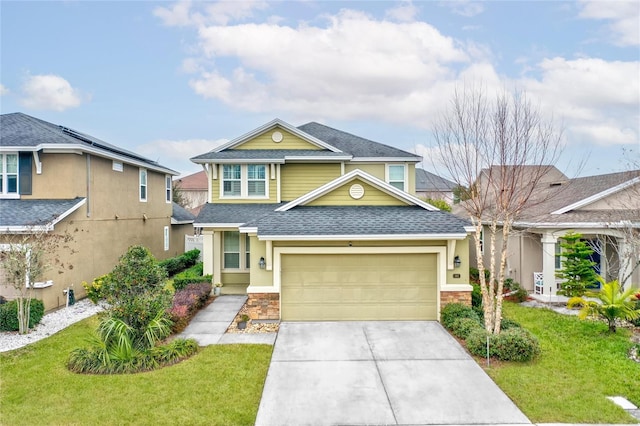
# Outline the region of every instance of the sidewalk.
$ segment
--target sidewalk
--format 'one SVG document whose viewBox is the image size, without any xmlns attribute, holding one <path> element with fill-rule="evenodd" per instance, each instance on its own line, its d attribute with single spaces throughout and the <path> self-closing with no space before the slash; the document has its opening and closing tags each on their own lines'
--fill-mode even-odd
<svg viewBox="0 0 640 426">
<path fill-rule="evenodd" d="M 196 314 L 189 324 L 178 337 L 185 338 L 192 338 L 196 340 L 200 346 L 205 346 L 217 344 L 233 344 L 237 343 L 250 344 L 269 344 L 273 345 L 276 337 L 276 333 L 262 333 L 226 334 L 227 329 L 234 319 L 239 311 L 247 300 L 247 296 L 227 295 L 219 296 L 209 305 Z"/>
</svg>

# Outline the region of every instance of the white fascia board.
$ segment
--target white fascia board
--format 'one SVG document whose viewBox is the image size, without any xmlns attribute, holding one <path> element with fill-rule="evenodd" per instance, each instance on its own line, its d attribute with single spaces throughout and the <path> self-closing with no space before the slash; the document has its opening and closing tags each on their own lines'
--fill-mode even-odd
<svg viewBox="0 0 640 426">
<path fill-rule="evenodd" d="M 78 154 L 87 153 L 106 158 L 123 162 L 127 164 L 145 168 L 151 170 L 174 176 L 178 176 L 180 173 L 167 168 L 131 158 L 120 154 L 114 153 L 92 146 L 84 146 L 76 144 L 40 144 L 40 145 L 28 147 L 2 147 L 1 151 L 17 151 L 30 152 L 42 150 L 45 153 L 52 153 L 56 154 L 69 153 L 73 153 Z"/>
<path fill-rule="evenodd" d="M 29 234 L 35 232 L 49 232 L 54 229 L 52 225 L 48 224 L 43 226 L 12 226 L 4 227 L 0 228 L 0 234 Z"/>
<path fill-rule="evenodd" d="M 272 240 L 273 241 L 363 241 L 382 240 L 386 241 L 399 240 L 462 240 L 467 238 L 467 233 L 459 234 L 383 234 L 382 235 L 370 234 L 338 235 L 258 235 L 258 239 L 262 241 Z"/>
<path fill-rule="evenodd" d="M 51 222 L 51 226 L 53 227 L 54 226 L 68 216 L 75 211 L 80 207 L 86 204 L 86 198 L 82 198 L 82 199 L 68 210 L 60 215 L 55 220 Z"/>
<path fill-rule="evenodd" d="M 202 223 L 194 222 L 194 227 L 207 228 L 219 229 L 238 228 L 244 224 L 245 223 Z"/>
<path fill-rule="evenodd" d="M 258 230 L 258 228 L 256 227 L 241 227 L 243 226 L 239 227 L 239 232 L 242 233 L 253 234 L 257 234 Z"/>
<path fill-rule="evenodd" d="M 639 176 L 610 188 L 606 190 L 588 197 L 570 205 L 564 207 L 555 211 L 551 212 L 551 214 L 562 214 L 567 212 L 587 205 L 602 199 L 608 196 L 616 193 L 620 191 L 636 184 L 640 182 L 640 176 Z"/>
<path fill-rule="evenodd" d="M 429 211 L 438 211 L 439 209 L 405 192 L 400 190 L 373 176 L 359 169 L 355 169 L 348 173 L 339 177 L 328 183 L 278 208 L 274 211 L 287 211 L 296 206 L 305 204 L 318 198 L 336 188 L 356 178 L 360 178 L 378 189 L 403 201 L 411 205 L 417 205 Z"/>
<path fill-rule="evenodd" d="M 285 160 L 288 161 L 311 162 L 319 162 L 317 163 L 329 162 L 348 161 L 352 158 L 349 154 L 344 156 L 333 156 L 329 157 L 321 156 L 285 156 Z"/>
<path fill-rule="evenodd" d="M 350 162 L 370 162 L 374 163 L 387 162 L 411 162 L 418 163 L 422 161 L 422 157 L 353 157 Z"/>
<path fill-rule="evenodd" d="M 464 228 L 466 232 L 470 233 L 474 233 L 475 231 L 475 227 L 473 226 L 465 226 Z"/>
<path fill-rule="evenodd" d="M 211 164 L 209 163 L 218 164 L 263 164 L 267 163 L 280 164 L 284 164 L 286 160 L 282 159 L 254 159 L 238 158 L 233 159 L 206 159 L 190 160 L 194 163 L 199 164 Z"/>
<path fill-rule="evenodd" d="M 212 152 L 219 152 L 237 146 L 270 129 L 278 126 L 299 137 L 315 145 L 329 150 L 333 152 L 343 152 L 338 149 L 308 134 L 277 118 L 251 131 L 216 148 Z"/>
<path fill-rule="evenodd" d="M 533 229 L 539 228 L 543 229 L 552 228 L 593 228 L 616 229 L 618 225 L 625 228 L 630 226 L 634 228 L 640 228 L 640 222 L 618 221 L 616 222 L 516 222 L 512 225 L 515 227 L 534 228 Z"/>
<path fill-rule="evenodd" d="M 194 220 L 185 220 L 179 221 L 175 219 L 172 216 L 171 221 L 171 225 L 180 225 L 194 223 Z"/>
</svg>

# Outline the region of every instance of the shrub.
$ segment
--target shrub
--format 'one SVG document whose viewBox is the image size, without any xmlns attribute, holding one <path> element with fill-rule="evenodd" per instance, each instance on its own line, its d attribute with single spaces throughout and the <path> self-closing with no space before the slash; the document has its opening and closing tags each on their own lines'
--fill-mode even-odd
<svg viewBox="0 0 640 426">
<path fill-rule="evenodd" d="M 190 284 L 183 289 L 177 291 L 174 296 L 171 308 L 167 311 L 174 324 L 172 328 L 173 333 L 178 332 L 184 329 L 193 315 L 205 304 L 211 291 L 212 285 L 209 283 L 202 283 L 198 284 Z"/>
<path fill-rule="evenodd" d="M 15 300 L 0 304 L 0 331 L 18 331 L 19 329 L 18 314 L 17 316 L 18 306 L 17 301 Z M 38 299 L 31 299 L 29 323 L 29 329 L 40 323 L 41 320 L 44 314 L 44 305 L 42 301 Z"/>
<path fill-rule="evenodd" d="M 189 251 L 182 254 L 182 255 L 164 260 L 158 263 L 158 264 L 166 270 L 168 276 L 171 276 L 196 264 L 198 260 L 200 253 L 199 249 L 194 249 Z"/>
<path fill-rule="evenodd" d="M 211 283 L 212 275 L 207 275 L 205 276 L 194 276 L 188 277 L 174 278 L 173 282 L 173 286 L 176 291 L 180 290 L 184 288 L 188 285 L 196 283 Z"/>
<path fill-rule="evenodd" d="M 478 284 L 480 283 L 479 276 L 479 271 L 477 268 L 471 267 L 470 266 L 469 271 L 470 281 L 473 283 Z M 484 272 L 485 278 L 488 282 L 490 275 L 490 271 L 485 269 Z"/>
<path fill-rule="evenodd" d="M 567 302 L 567 306 L 569 309 L 576 308 L 582 308 L 585 306 L 586 302 L 584 298 L 576 296 L 570 298 Z"/>
<path fill-rule="evenodd" d="M 640 293 L 638 293 L 634 296 L 636 300 L 635 303 L 635 309 L 639 311 L 640 311 Z M 640 327 L 640 317 L 637 318 L 629 320 L 632 324 L 638 327 Z"/>
<path fill-rule="evenodd" d="M 473 283 L 472 285 L 473 289 L 471 295 L 472 307 L 477 307 L 478 308 L 482 307 L 482 296 L 481 289 L 479 284 Z"/>
<path fill-rule="evenodd" d="M 526 301 L 529 295 L 527 291 L 522 287 L 520 283 L 517 282 L 510 278 L 505 280 L 504 286 L 505 290 L 509 290 L 509 291 L 514 293 L 509 296 L 509 299 L 515 302 L 520 303 Z"/>
<path fill-rule="evenodd" d="M 502 318 L 501 323 L 501 329 L 502 331 L 515 328 L 521 328 L 521 325 L 517 322 L 508 318 Z"/>
<path fill-rule="evenodd" d="M 526 330 L 518 327 L 508 329 L 503 331 L 490 341 L 494 346 L 493 351 L 496 358 L 505 361 L 510 361 L 523 362 L 531 360 L 540 353 L 540 348 L 539 343 L 536 337 Z"/>
<path fill-rule="evenodd" d="M 456 319 L 461 318 L 470 318 L 475 320 L 480 321 L 477 313 L 470 307 L 466 305 L 458 303 L 450 303 L 443 308 L 441 312 L 441 322 L 446 329 L 451 329 L 453 324 Z"/>
<path fill-rule="evenodd" d="M 467 349 L 474 355 L 483 357 L 487 357 L 487 337 L 489 337 L 489 356 L 504 361 L 513 361 L 522 362 L 531 360 L 540 353 L 540 349 L 538 339 L 526 330 L 521 328 L 511 328 L 496 335 L 487 332 L 483 329 L 474 330 L 470 332 L 466 339 Z"/>
<path fill-rule="evenodd" d="M 472 318 L 457 318 L 453 323 L 451 329 L 452 333 L 456 336 L 462 339 L 466 339 L 469 334 L 473 331 L 478 329 L 482 330 L 484 328 L 480 321 Z"/>
<path fill-rule="evenodd" d="M 110 274 L 106 274 L 94 279 L 91 284 L 89 284 L 83 280 L 82 284 L 90 301 L 91 301 L 95 304 L 97 304 L 99 300 L 105 298 L 105 284 L 110 280 Z"/>
</svg>

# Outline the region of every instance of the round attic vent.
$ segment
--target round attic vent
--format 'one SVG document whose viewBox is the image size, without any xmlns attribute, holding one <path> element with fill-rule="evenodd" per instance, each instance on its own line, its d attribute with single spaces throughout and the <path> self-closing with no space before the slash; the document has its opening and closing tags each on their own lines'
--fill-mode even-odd
<svg viewBox="0 0 640 426">
<path fill-rule="evenodd" d="M 281 142 L 283 139 L 283 135 L 281 132 L 277 131 L 274 131 L 272 135 L 272 140 L 277 143 Z"/>
<path fill-rule="evenodd" d="M 363 197 L 364 195 L 364 189 L 362 185 L 358 184 L 354 184 L 350 187 L 349 192 L 350 196 L 354 199 L 359 199 Z"/>
</svg>

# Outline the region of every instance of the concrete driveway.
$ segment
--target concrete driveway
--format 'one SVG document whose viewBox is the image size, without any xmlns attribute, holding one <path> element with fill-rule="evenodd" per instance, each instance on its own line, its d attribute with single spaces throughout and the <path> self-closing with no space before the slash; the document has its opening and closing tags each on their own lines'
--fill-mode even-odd
<svg viewBox="0 0 640 426">
<path fill-rule="evenodd" d="M 257 416 L 256 425 L 266 426 L 283 425 L 365 425 L 478 424 L 529 424 L 528 419 L 497 386 L 453 338 L 436 322 L 339 322 L 281 323 Z"/>
</svg>

